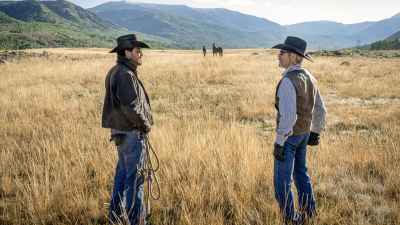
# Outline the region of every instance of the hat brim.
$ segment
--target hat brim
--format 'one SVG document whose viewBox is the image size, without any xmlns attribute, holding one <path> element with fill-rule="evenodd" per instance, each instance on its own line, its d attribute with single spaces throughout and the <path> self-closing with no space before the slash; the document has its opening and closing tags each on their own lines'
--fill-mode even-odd
<svg viewBox="0 0 400 225">
<path fill-rule="evenodd" d="M 131 47 L 135 48 L 134 47 L 146 48 L 150 48 L 150 46 L 143 42 L 139 41 L 134 41 L 136 42 L 133 42 Z M 109 53 L 114 53 L 118 51 L 120 46 L 116 46 L 116 47 L 112 49 Z M 127 49 L 126 47 L 123 49 Z"/>
<path fill-rule="evenodd" d="M 285 44 L 279 44 L 274 46 L 271 48 L 276 49 L 280 49 L 290 51 L 295 53 L 312 62 L 313 62 L 313 59 L 312 58 L 308 53 L 304 54 L 302 53 L 297 49 Z"/>
</svg>

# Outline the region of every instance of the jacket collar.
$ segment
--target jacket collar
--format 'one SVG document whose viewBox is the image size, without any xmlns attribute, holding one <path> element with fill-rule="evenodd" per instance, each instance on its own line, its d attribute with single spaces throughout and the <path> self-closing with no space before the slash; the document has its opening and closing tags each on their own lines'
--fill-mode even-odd
<svg viewBox="0 0 400 225">
<path fill-rule="evenodd" d="M 118 56 L 117 63 L 120 64 L 124 65 L 128 67 L 130 69 L 136 74 L 137 72 L 137 65 L 136 65 L 130 61 L 130 60 L 125 57 L 121 56 Z"/>
</svg>

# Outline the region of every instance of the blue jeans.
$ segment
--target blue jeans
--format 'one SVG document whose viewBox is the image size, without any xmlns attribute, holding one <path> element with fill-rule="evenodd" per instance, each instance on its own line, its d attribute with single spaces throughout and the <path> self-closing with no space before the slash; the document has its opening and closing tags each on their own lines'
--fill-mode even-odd
<svg viewBox="0 0 400 225">
<path fill-rule="evenodd" d="M 137 172 L 143 167 L 145 150 L 143 136 L 138 132 L 135 131 L 131 132 L 127 132 L 122 136 L 121 141 L 117 148 L 118 150 L 118 161 L 114 181 L 114 185 L 110 207 L 110 221 L 113 223 L 118 223 L 127 219 L 128 219 L 131 225 L 145 224 L 146 212 L 144 205 L 144 185 L 144 176 Z"/>
<path fill-rule="evenodd" d="M 311 181 L 307 171 L 306 161 L 307 145 L 309 133 L 301 135 L 290 136 L 284 144 L 284 153 L 285 157 L 284 161 L 274 160 L 274 177 L 275 197 L 283 214 L 285 221 L 295 221 L 301 218 L 299 213 L 296 212 L 294 208 L 293 198 L 293 194 L 291 190 L 292 176 L 293 176 L 298 193 L 298 200 L 300 211 L 306 213 L 311 218 L 315 213 L 315 200 Z"/>
</svg>

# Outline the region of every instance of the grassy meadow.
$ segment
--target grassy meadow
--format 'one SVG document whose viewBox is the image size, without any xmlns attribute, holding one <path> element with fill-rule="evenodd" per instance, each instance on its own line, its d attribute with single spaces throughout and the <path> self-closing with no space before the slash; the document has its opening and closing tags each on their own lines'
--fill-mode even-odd
<svg viewBox="0 0 400 225">
<path fill-rule="evenodd" d="M 161 161 L 161 167 L 158 173 L 162 193 L 160 201 L 153 201 L 152 223 L 162 225 L 280 225 L 279 210 L 273 194 L 273 164 L 272 147 L 274 138 L 275 116 L 274 101 L 275 87 L 282 71 L 277 65 L 276 50 L 226 50 L 223 58 L 208 56 L 204 58 L 199 51 L 158 50 L 146 51 L 139 75 L 150 95 L 156 124 L 151 133 L 151 140 Z M 48 49 L 49 58 L 28 58 L 0 65 L 0 224 L 107 224 L 107 213 L 116 162 L 116 149 L 109 141 L 109 131 L 100 127 L 105 75 L 115 61 L 115 55 L 107 54 L 107 49 Z M 306 62 L 305 67 L 309 69 L 317 79 L 328 110 L 326 130 L 318 147 L 309 148 L 308 164 L 318 205 L 318 217 L 312 224 L 331 225 L 400 225 L 400 58 L 334 57 L 315 57 L 315 63 Z"/>
</svg>

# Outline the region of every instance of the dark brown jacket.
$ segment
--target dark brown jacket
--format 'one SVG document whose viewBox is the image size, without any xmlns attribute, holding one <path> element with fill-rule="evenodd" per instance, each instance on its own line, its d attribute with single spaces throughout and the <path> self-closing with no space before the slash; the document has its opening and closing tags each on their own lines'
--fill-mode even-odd
<svg viewBox="0 0 400 225">
<path fill-rule="evenodd" d="M 105 94 L 102 118 L 102 127 L 115 129 L 123 131 L 127 131 L 138 130 L 146 133 L 150 131 L 153 121 L 151 110 L 150 101 L 148 96 L 142 83 L 137 76 L 136 66 L 131 63 L 125 58 L 119 57 L 117 63 L 108 73 L 105 82 L 106 94 Z"/>
</svg>

